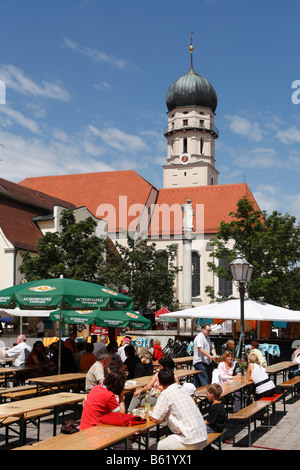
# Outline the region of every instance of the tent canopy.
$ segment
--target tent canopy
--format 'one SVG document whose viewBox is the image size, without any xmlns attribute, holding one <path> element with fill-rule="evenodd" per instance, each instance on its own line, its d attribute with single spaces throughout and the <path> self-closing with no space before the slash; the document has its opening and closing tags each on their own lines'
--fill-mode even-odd
<svg viewBox="0 0 300 470">
<path fill-rule="evenodd" d="M 162 314 L 160 318 L 166 318 L 170 317 L 177 318 L 201 318 L 227 320 L 239 320 L 241 315 L 240 306 L 240 299 L 235 299 L 222 302 L 217 302 L 203 306 L 184 310 L 167 314 Z M 294 311 L 262 302 L 245 298 L 244 309 L 244 316 L 245 320 L 270 321 L 295 322 L 300 322 L 300 311 Z"/>
</svg>

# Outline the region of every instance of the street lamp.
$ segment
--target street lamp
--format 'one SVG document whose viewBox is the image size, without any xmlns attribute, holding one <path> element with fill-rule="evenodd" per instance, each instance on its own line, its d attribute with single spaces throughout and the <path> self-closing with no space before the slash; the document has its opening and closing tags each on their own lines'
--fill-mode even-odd
<svg viewBox="0 0 300 470">
<path fill-rule="evenodd" d="M 240 301 L 241 323 L 241 358 L 244 362 L 246 360 L 245 345 L 245 339 L 244 316 L 244 305 L 245 287 L 245 283 L 250 282 L 253 270 L 253 266 L 244 258 L 239 254 L 230 264 L 231 272 L 234 280 L 238 282 L 240 295 Z"/>
</svg>

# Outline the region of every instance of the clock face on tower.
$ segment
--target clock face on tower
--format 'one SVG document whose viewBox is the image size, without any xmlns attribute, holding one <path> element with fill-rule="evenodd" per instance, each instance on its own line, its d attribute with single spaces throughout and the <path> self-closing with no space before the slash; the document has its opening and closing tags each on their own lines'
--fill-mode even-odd
<svg viewBox="0 0 300 470">
<path fill-rule="evenodd" d="M 190 155 L 186 153 L 183 153 L 180 157 L 180 163 L 186 165 L 184 164 L 188 164 L 190 161 Z"/>
</svg>

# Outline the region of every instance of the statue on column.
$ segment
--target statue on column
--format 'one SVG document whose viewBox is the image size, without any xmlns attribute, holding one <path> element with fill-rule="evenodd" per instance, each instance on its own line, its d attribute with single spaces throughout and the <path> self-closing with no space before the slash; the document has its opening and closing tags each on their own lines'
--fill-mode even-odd
<svg viewBox="0 0 300 470">
<path fill-rule="evenodd" d="M 184 215 L 183 218 L 183 230 L 186 231 L 192 231 L 193 229 L 193 221 L 194 213 L 193 208 L 191 203 L 191 199 L 187 199 L 186 203 L 182 205 L 181 204 L 181 209 Z"/>
</svg>

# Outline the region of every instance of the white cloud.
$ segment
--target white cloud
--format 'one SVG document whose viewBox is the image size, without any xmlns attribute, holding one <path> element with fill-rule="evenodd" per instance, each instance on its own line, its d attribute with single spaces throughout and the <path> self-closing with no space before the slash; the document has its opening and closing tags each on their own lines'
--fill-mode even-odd
<svg viewBox="0 0 300 470">
<path fill-rule="evenodd" d="M 64 37 L 63 42 L 63 46 L 83 55 L 88 57 L 96 62 L 104 62 L 112 66 L 114 66 L 120 69 L 124 69 L 128 68 L 129 64 L 128 60 L 117 58 L 102 51 L 85 46 L 82 47 L 72 40 Z"/>
<path fill-rule="evenodd" d="M 290 127 L 284 130 L 280 131 L 277 132 L 276 136 L 280 141 L 281 142 L 285 144 L 299 143 L 300 141 L 300 128 L 298 128 L 294 126 L 290 126 Z"/>
<path fill-rule="evenodd" d="M 276 187 L 271 185 L 259 185 L 253 193 L 254 196 L 261 210 L 265 210 L 269 215 L 274 211 L 280 212 L 283 214 L 288 213 L 292 216 L 296 217 L 299 222 L 300 218 L 300 194 L 292 195 L 280 190 Z"/>
<path fill-rule="evenodd" d="M 2 105 L 4 106 L 0 106 L 0 113 L 5 116 L 5 118 L 2 122 L 3 127 L 8 127 L 15 123 L 29 130 L 34 133 L 40 132 L 39 131 L 39 127 L 37 123 L 33 120 L 29 118 L 28 118 L 18 111 L 14 110 L 8 106 L 6 105 Z"/>
<path fill-rule="evenodd" d="M 264 132 L 258 122 L 253 122 L 243 117 L 236 115 L 226 115 L 225 117 L 229 122 L 229 126 L 232 131 L 236 134 L 243 136 L 250 140 L 258 142 L 262 140 Z"/>
<path fill-rule="evenodd" d="M 90 132 L 96 136 L 100 137 L 105 144 L 127 154 L 130 153 L 136 153 L 143 150 L 147 150 L 148 148 L 147 144 L 138 136 L 130 134 L 127 134 L 121 130 L 116 128 L 109 128 L 101 130 L 90 124 L 89 128 Z"/>
<path fill-rule="evenodd" d="M 240 152 L 235 158 L 235 164 L 242 167 L 251 168 L 259 168 L 264 169 L 268 168 L 281 167 L 284 163 L 282 160 L 276 159 L 276 151 L 272 148 L 267 148 L 259 147 L 254 149 Z"/>
<path fill-rule="evenodd" d="M 26 95 L 39 96 L 59 100 L 66 101 L 70 101 L 71 97 L 69 93 L 60 85 L 58 83 L 50 82 L 42 80 L 40 84 L 36 83 L 29 77 L 25 73 L 22 69 L 17 67 L 13 65 L 2 65 L 0 68 L 0 77 L 5 83 L 7 92 L 10 88 L 11 89 L 19 93 Z"/>
</svg>

